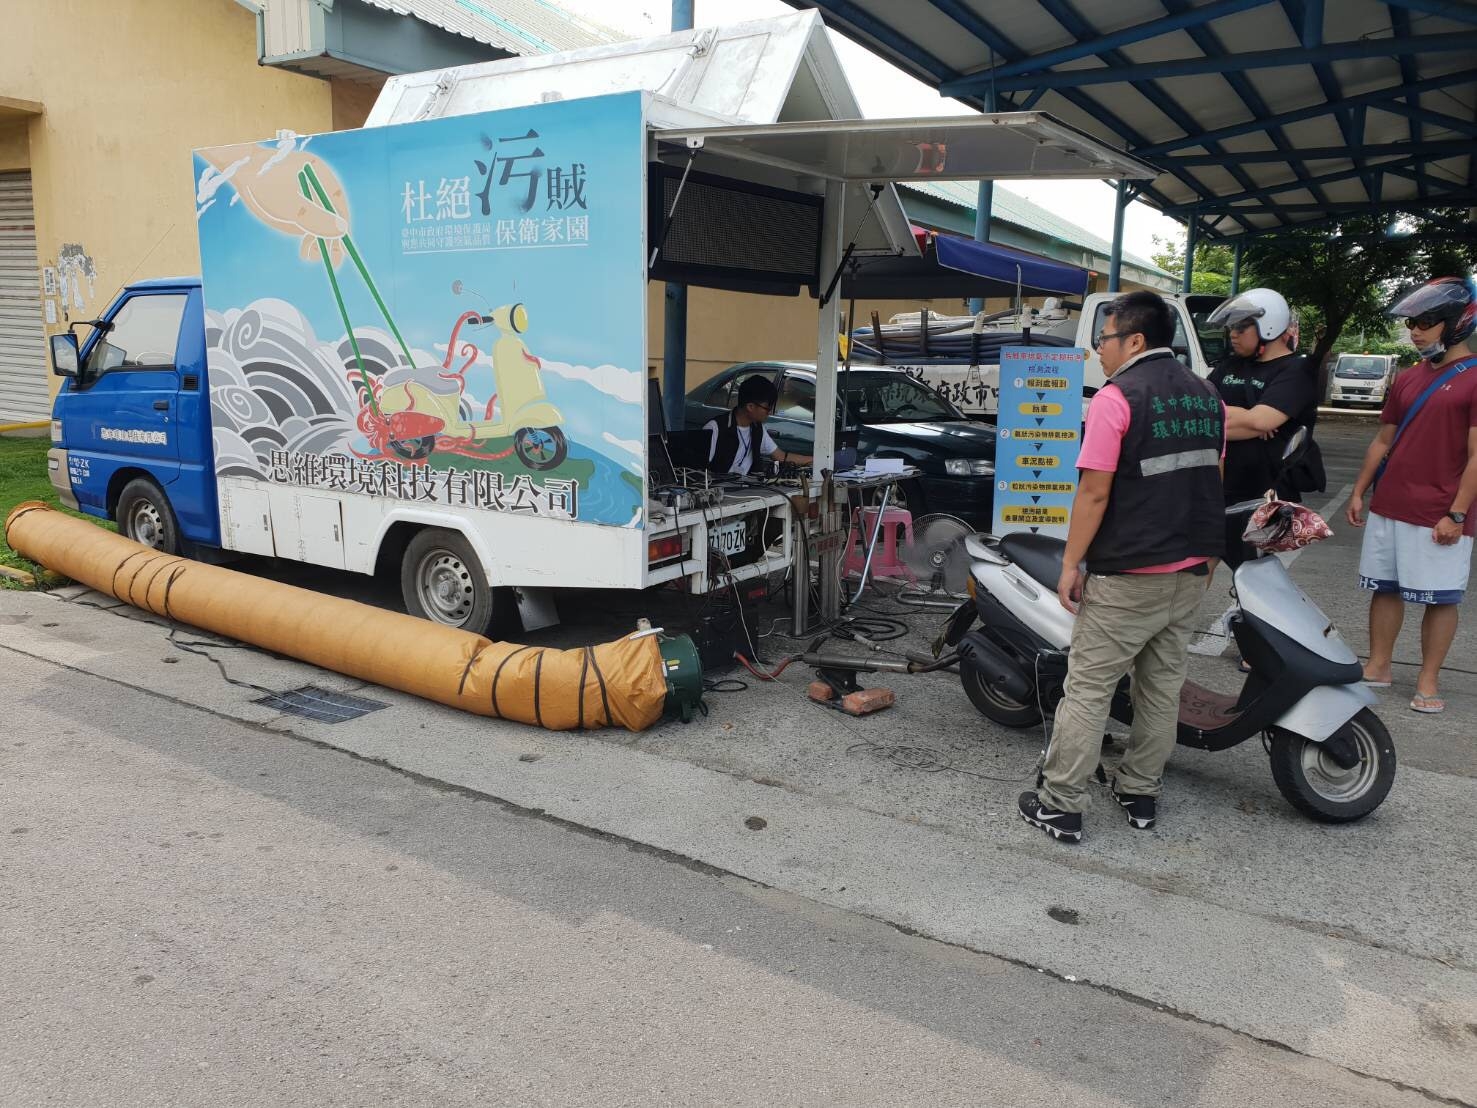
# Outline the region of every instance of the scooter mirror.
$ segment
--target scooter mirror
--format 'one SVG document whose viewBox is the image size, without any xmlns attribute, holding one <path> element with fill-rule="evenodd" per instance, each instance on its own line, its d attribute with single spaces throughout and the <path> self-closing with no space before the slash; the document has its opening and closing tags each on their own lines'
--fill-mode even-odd
<svg viewBox="0 0 1477 1108">
<path fill-rule="evenodd" d="M 1307 440 L 1308 434 L 1306 427 L 1299 427 L 1288 440 L 1282 455 L 1282 460 L 1287 460 L 1297 453 Z"/>
<path fill-rule="evenodd" d="M 1266 502 L 1264 497 L 1240 502 L 1229 506 L 1225 510 L 1226 517 L 1251 513 Z"/>
<path fill-rule="evenodd" d="M 451 288 L 452 294 L 458 296 L 462 294 L 463 290 L 463 282 L 459 279 L 452 281 Z"/>
</svg>

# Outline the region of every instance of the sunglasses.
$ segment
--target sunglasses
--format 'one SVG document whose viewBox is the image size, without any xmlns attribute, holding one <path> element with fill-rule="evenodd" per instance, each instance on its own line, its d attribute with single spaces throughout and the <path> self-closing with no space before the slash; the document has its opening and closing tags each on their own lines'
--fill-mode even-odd
<svg viewBox="0 0 1477 1108">
<path fill-rule="evenodd" d="M 1444 321 L 1444 317 L 1432 314 L 1428 314 L 1415 317 L 1408 317 L 1403 320 L 1407 329 L 1429 329 Z"/>
</svg>

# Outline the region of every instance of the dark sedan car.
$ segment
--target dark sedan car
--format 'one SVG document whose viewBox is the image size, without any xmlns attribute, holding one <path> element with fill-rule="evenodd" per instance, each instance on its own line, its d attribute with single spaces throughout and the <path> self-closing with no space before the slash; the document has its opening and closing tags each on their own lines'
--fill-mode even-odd
<svg viewBox="0 0 1477 1108">
<path fill-rule="evenodd" d="M 895 369 L 879 367 L 851 368 L 847 387 L 848 427 L 860 433 L 860 457 L 897 457 L 920 469 L 920 476 L 899 486 L 913 515 L 937 512 L 948 513 L 982 529 L 989 529 L 992 503 L 996 433 L 994 426 L 969 420 L 936 391 Z M 774 441 L 784 449 L 811 454 L 814 441 L 816 387 L 814 366 L 801 363 L 752 362 L 730 367 L 692 391 L 686 399 L 686 425 L 694 429 L 734 408 L 738 383 L 749 376 L 762 375 L 777 383 L 778 404 L 765 425 Z"/>
</svg>

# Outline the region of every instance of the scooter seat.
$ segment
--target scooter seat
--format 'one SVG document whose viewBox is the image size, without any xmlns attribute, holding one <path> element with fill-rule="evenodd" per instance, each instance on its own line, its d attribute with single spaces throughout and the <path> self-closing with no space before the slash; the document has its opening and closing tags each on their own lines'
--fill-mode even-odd
<svg viewBox="0 0 1477 1108">
<path fill-rule="evenodd" d="M 1000 537 L 998 547 L 1002 554 L 1034 580 L 1054 592 L 1061 577 L 1065 541 L 1057 538 L 1026 532 L 1015 532 Z"/>
<path fill-rule="evenodd" d="M 457 394 L 461 388 L 460 382 L 445 375 L 447 371 L 440 365 L 421 366 L 407 365 L 398 365 L 383 374 L 382 384 L 385 389 L 413 383 L 422 386 L 434 395 L 445 396 Z"/>
</svg>

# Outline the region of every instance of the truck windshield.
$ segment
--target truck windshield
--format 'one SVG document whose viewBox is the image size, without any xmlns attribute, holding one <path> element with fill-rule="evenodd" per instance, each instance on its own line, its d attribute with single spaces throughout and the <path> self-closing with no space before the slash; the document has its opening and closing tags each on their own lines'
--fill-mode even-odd
<svg viewBox="0 0 1477 1108">
<path fill-rule="evenodd" d="M 1353 357 L 1341 356 L 1337 361 L 1335 367 L 1335 375 L 1340 377 L 1355 378 L 1382 378 L 1386 372 L 1384 359 L 1371 356 L 1357 356 Z"/>
</svg>

